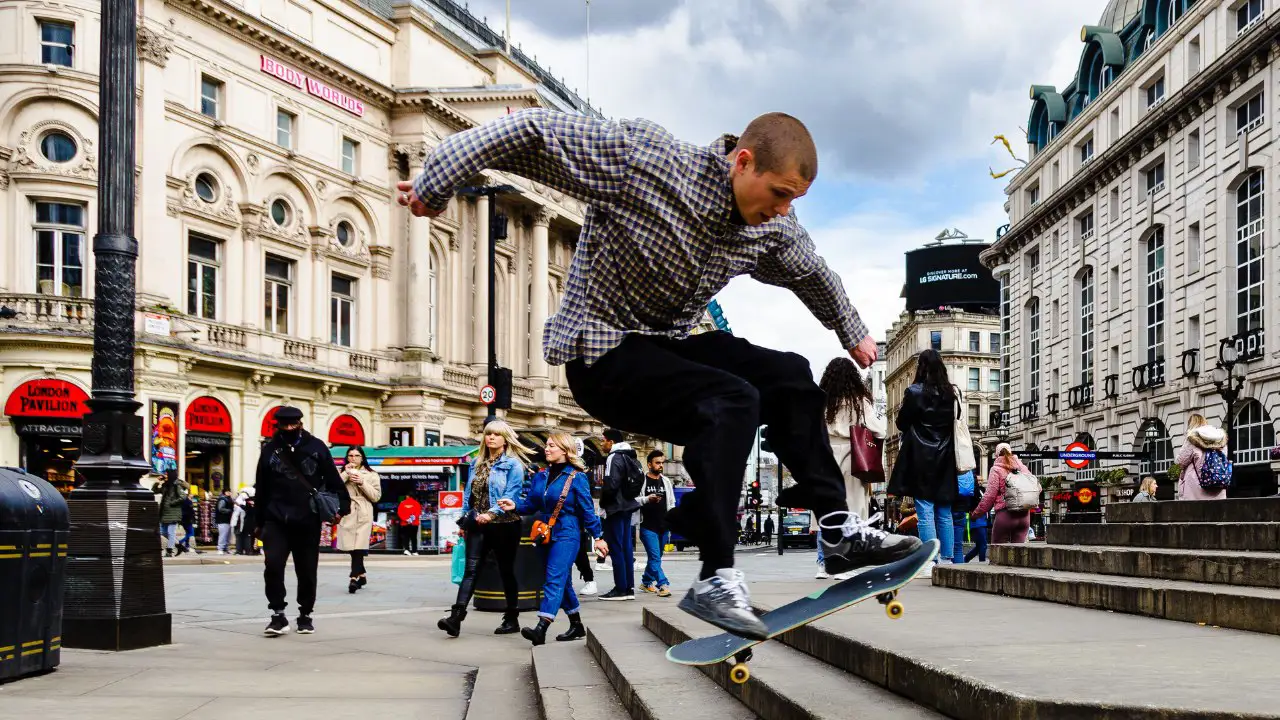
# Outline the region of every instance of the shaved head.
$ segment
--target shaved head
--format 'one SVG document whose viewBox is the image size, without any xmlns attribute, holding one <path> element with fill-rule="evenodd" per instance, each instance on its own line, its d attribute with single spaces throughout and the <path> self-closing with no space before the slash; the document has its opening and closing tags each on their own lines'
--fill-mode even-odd
<svg viewBox="0 0 1280 720">
<path fill-rule="evenodd" d="M 760 173 L 769 172 L 781 174 L 794 171 L 807 183 L 812 183 L 817 174 L 818 164 L 816 147 L 810 133 L 801 121 L 791 115 L 774 111 L 757 117 L 745 128 L 734 150 L 749 149 L 755 161 L 755 172 Z"/>
</svg>

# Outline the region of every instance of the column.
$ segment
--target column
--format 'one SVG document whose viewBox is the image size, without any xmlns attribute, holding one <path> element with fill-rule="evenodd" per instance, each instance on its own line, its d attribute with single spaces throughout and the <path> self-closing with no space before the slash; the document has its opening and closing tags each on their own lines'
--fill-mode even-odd
<svg viewBox="0 0 1280 720">
<path fill-rule="evenodd" d="M 549 208 L 541 208 L 534 217 L 532 244 L 532 288 L 530 301 L 532 309 L 529 341 L 530 373 L 533 377 L 546 378 L 548 374 L 543 352 L 543 330 L 548 314 L 549 256 L 549 224 L 554 214 Z"/>
<path fill-rule="evenodd" d="M 379 350 L 389 348 L 398 334 L 399 317 L 393 317 L 391 311 L 391 262 L 394 250 L 388 245 L 375 245 L 370 248 L 373 260 L 372 272 L 373 292 L 373 314 L 364 316 L 367 322 L 361 323 L 362 327 L 368 326 L 372 334 L 367 345 L 363 345 L 366 349 Z"/>
<path fill-rule="evenodd" d="M 326 251 L 316 243 L 323 242 L 324 238 L 314 238 L 311 254 L 311 273 L 312 305 L 310 310 L 312 329 L 311 337 L 314 342 L 327 345 L 331 339 L 329 331 L 330 320 L 329 303 L 330 282 L 326 260 Z M 360 322 L 356 318 L 353 322 Z"/>
<path fill-rule="evenodd" d="M 428 330 L 429 296 L 428 279 L 431 229 L 430 220 L 426 218 L 410 218 L 408 225 L 407 247 L 408 265 L 408 302 L 406 307 L 407 327 L 406 347 L 424 348 L 429 346 Z"/>
<path fill-rule="evenodd" d="M 244 295 L 242 324 L 249 328 L 261 328 L 264 324 L 264 270 L 260 242 L 256 233 L 258 216 L 251 214 L 245 215 L 242 210 L 242 272 L 240 285 Z M 291 307 L 290 312 L 296 315 L 297 307 Z"/>
<path fill-rule="evenodd" d="M 462 318 L 465 310 L 465 286 L 462 280 L 462 268 L 467 266 L 460 249 L 456 235 L 450 234 L 448 238 L 448 268 L 449 280 L 447 287 L 443 286 L 440 295 L 442 308 L 439 315 L 441 327 L 440 332 L 449 334 L 448 351 L 447 360 L 455 362 L 464 362 L 466 357 L 465 349 L 467 341 L 463 330 L 465 326 Z"/>
<path fill-rule="evenodd" d="M 184 267 L 185 243 L 170 236 L 171 222 L 166 212 L 167 196 L 166 170 L 169 166 L 167 150 L 170 140 L 165 131 L 165 68 L 173 44 L 159 32 L 141 25 L 137 30 L 139 67 L 142 95 L 139 106 L 138 151 L 137 163 L 142 172 L 138 178 L 137 197 L 146 200 L 139 203 L 136 234 L 140 248 L 137 275 L 137 293 L 146 301 L 166 300 L 178 307 L 185 308 L 184 272 L 175 272 L 174 268 Z M 85 247 L 86 272 L 90 261 L 90 249 Z"/>
<path fill-rule="evenodd" d="M 487 332 L 489 294 L 492 289 L 488 287 L 489 267 L 492 260 L 489 256 L 489 204 L 492 200 L 486 196 L 479 196 L 476 201 L 476 215 L 475 286 L 472 323 L 473 357 L 472 362 L 478 365 L 487 365 L 488 359 Z"/>
<path fill-rule="evenodd" d="M 245 306 L 251 302 L 245 298 L 246 291 L 250 290 L 254 281 L 253 276 L 246 274 L 238 282 L 234 282 L 232 273 L 238 268 L 245 268 L 246 241 L 238 242 L 232 239 L 222 243 L 224 262 L 221 272 L 221 290 L 224 299 L 221 304 L 225 313 L 218 318 L 230 325 L 241 326 L 245 321 Z"/>
</svg>

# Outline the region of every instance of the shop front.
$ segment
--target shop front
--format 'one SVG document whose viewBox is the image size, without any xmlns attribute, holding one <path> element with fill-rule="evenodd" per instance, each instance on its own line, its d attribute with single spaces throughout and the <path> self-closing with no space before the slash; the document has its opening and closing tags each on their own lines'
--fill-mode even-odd
<svg viewBox="0 0 1280 720">
<path fill-rule="evenodd" d="M 349 414 L 338 415 L 331 424 L 327 437 L 330 447 L 364 446 L 366 436 L 363 426 L 357 418 Z"/>
<path fill-rule="evenodd" d="M 208 496 L 215 499 L 225 490 L 236 490 L 229 473 L 231 466 L 231 445 L 233 426 L 230 414 L 225 405 L 215 398 L 204 396 L 189 402 L 184 415 L 184 433 L 186 480 L 192 486 L 208 492 Z"/>
<path fill-rule="evenodd" d="M 65 380 L 53 378 L 43 378 L 25 382 L 13 391 L 5 402 L 4 410 L 19 438 L 19 466 L 51 483 L 63 494 L 67 494 L 83 480 L 74 469 L 74 464 L 79 460 L 83 427 L 83 417 L 88 411 L 88 394 L 77 385 Z"/>
</svg>

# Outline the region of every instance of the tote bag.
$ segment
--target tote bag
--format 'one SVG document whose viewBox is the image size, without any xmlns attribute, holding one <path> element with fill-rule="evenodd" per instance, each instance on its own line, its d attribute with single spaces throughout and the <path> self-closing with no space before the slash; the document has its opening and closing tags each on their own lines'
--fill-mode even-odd
<svg viewBox="0 0 1280 720">
<path fill-rule="evenodd" d="M 451 552 L 451 580 L 453 584 L 461 584 L 465 574 L 466 556 L 466 539 L 459 539 L 458 543 L 454 546 Z"/>
<path fill-rule="evenodd" d="M 958 473 L 964 473 L 975 469 L 974 451 L 971 436 L 967 424 L 961 417 L 960 404 L 956 402 L 956 421 L 954 425 L 954 444 L 956 468 Z"/>
</svg>

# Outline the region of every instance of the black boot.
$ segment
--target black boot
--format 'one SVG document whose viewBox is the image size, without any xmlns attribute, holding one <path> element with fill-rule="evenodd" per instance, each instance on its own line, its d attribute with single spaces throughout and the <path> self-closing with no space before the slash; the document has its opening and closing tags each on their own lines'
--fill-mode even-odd
<svg viewBox="0 0 1280 720">
<path fill-rule="evenodd" d="M 499 627 L 495 629 L 494 634 L 501 635 L 512 634 L 520 631 L 518 620 L 518 612 L 508 612 L 504 614 L 502 622 Z"/>
<path fill-rule="evenodd" d="M 567 615 L 570 622 L 570 627 L 566 632 L 556 636 L 556 640 L 562 642 L 586 638 L 585 628 L 581 621 L 580 613 L 571 613 Z"/>
<path fill-rule="evenodd" d="M 356 593 L 359 588 L 359 585 L 356 578 L 351 578 L 349 584 L 349 593 L 352 594 Z"/>
<path fill-rule="evenodd" d="M 457 637 L 460 633 L 460 629 L 462 622 L 466 615 L 466 611 L 460 609 L 454 608 L 448 617 L 440 619 L 437 624 L 438 628 L 444 631 L 451 637 Z"/>
<path fill-rule="evenodd" d="M 544 644 L 547 630 L 550 624 L 550 620 L 540 617 L 536 626 L 532 628 L 523 628 L 520 632 L 523 637 L 531 642 L 535 647 Z"/>
</svg>

